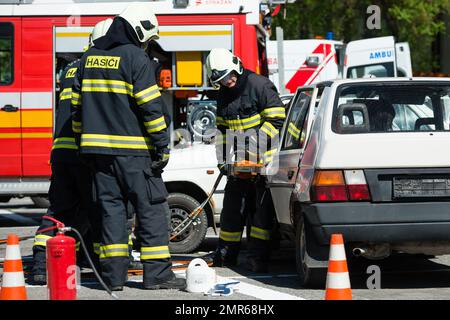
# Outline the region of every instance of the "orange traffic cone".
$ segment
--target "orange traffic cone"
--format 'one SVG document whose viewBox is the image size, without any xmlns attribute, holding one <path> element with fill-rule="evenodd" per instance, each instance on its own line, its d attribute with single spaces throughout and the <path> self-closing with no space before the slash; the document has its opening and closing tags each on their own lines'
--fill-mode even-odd
<svg viewBox="0 0 450 320">
<path fill-rule="evenodd" d="M 5 256 L 3 272 L 2 287 L 0 293 L 0 300 L 27 300 L 26 291 L 24 277 L 21 254 L 20 253 L 19 240 L 18 236 L 14 234 L 9 234 L 7 240 L 6 254 Z"/>
<path fill-rule="evenodd" d="M 329 258 L 328 269 L 326 284 L 326 289 L 325 300 L 352 300 L 352 295 L 346 257 L 343 238 L 342 234 L 333 234 L 331 238 Z"/>
</svg>

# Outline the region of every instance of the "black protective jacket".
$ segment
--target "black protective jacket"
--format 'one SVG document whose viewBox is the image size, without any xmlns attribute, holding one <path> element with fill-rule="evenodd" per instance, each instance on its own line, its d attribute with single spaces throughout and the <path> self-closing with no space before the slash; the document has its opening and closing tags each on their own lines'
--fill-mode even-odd
<svg viewBox="0 0 450 320">
<path fill-rule="evenodd" d="M 159 89 L 156 83 L 154 66 L 145 51 L 139 47 L 138 43 L 128 25 L 122 18 L 118 17 L 114 21 L 106 35 L 94 42 L 94 47 L 90 48 L 83 56 L 73 84 L 72 103 L 72 126 L 74 131 L 80 135 L 77 139 L 82 154 L 131 155 L 150 156 L 150 151 L 154 149 L 162 149 L 168 146 L 169 142 L 168 128 L 170 123 L 170 119 L 163 103 Z"/>
<path fill-rule="evenodd" d="M 68 163 L 79 163 L 77 152 L 78 148 L 75 142 L 74 132 L 72 131 L 71 112 L 71 107 L 72 87 L 76 72 L 79 66 L 80 60 L 78 59 L 67 65 L 66 69 L 62 72 L 62 77 L 60 81 L 60 91 L 58 107 L 56 111 L 55 124 L 55 128 L 53 144 L 51 156 L 51 163 L 63 162 Z"/>
<path fill-rule="evenodd" d="M 244 69 L 243 74 L 239 76 L 236 85 L 231 89 L 221 86 L 217 99 L 217 127 L 224 135 L 228 129 L 242 133 L 254 128 L 259 138 L 259 147 L 264 140 L 265 147 L 263 148 L 264 152 L 258 156 L 258 161 L 264 158 L 263 162 L 268 162 L 275 151 L 277 146 L 270 142 L 278 137 L 280 129 L 283 125 L 286 116 L 284 106 L 274 85 L 269 79 L 265 77 Z M 217 159 L 219 163 L 223 163 L 227 162 L 227 155 L 229 155 L 233 146 L 227 143 L 223 135 L 215 141 L 216 143 Z"/>
</svg>

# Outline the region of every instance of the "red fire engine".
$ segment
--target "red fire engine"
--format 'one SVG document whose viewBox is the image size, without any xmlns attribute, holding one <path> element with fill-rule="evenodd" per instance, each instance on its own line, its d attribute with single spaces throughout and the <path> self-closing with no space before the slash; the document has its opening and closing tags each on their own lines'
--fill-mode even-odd
<svg viewBox="0 0 450 320">
<path fill-rule="evenodd" d="M 69 62 L 81 56 L 93 26 L 99 21 L 119 14 L 128 4 L 124 1 L 95 2 L 64 0 L 37 0 L 31 1 L 7 0 L 0 4 L 0 199 L 5 201 L 14 196 L 45 196 L 48 192 L 50 171 L 49 156 L 51 149 L 55 107 L 58 99 L 58 84 L 59 74 Z M 163 88 L 163 96 L 174 120 L 171 130 L 187 125 L 188 98 L 209 92 L 213 89 L 208 82 L 204 62 L 209 51 L 215 47 L 226 47 L 241 57 L 245 67 L 256 72 L 267 73 L 265 57 L 265 31 L 260 24 L 260 5 L 258 0 L 200 0 L 182 1 L 163 0 L 148 2 L 159 18 L 161 38 L 153 54 L 164 67 L 160 84 Z"/>
</svg>

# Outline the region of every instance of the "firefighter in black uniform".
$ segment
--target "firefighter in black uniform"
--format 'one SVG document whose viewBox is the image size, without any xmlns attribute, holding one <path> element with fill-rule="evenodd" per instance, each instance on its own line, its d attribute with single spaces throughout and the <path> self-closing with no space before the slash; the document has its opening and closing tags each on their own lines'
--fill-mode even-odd
<svg viewBox="0 0 450 320">
<path fill-rule="evenodd" d="M 184 289 L 186 285 L 185 280 L 176 278 L 171 268 L 169 249 L 167 191 L 161 177 L 162 169 L 167 165 L 169 157 L 169 137 L 168 128 L 170 121 L 167 112 L 163 107 L 162 98 L 155 80 L 155 74 L 148 56 L 143 49 L 148 42 L 158 38 L 158 21 L 147 3 L 133 3 L 116 18 L 105 36 L 94 42 L 94 46 L 82 58 L 74 81 L 72 97 L 72 123 L 81 154 L 93 165 L 95 189 L 102 216 L 102 239 L 100 247 L 100 262 L 103 279 L 112 290 L 122 290 L 127 278 L 127 269 L 129 258 L 126 225 L 127 213 L 126 204 L 129 200 L 135 209 L 137 218 L 137 234 L 141 247 L 140 258 L 144 267 L 144 278 L 143 285 L 145 289 Z"/>
<path fill-rule="evenodd" d="M 276 89 L 272 82 L 265 77 L 244 69 L 239 58 L 226 49 L 216 48 L 211 51 L 206 62 L 209 79 L 216 88 L 220 88 L 217 97 L 217 126 L 221 133 L 216 139 L 216 147 L 218 162 L 218 166 L 222 173 L 229 175 L 230 162 L 255 158 L 254 162 L 266 164 L 271 161 L 277 147 L 277 139 L 285 118 L 285 109 Z M 270 239 L 274 218 L 274 210 L 270 192 L 266 185 L 266 178 L 261 175 L 251 179 L 243 179 L 233 176 L 228 176 L 220 224 L 219 244 L 214 257 L 214 265 L 219 266 L 232 266 L 237 264 L 237 258 L 240 248 L 243 227 L 248 219 L 250 228 L 249 251 L 247 258 L 247 268 L 255 272 L 266 272 L 270 251 Z M 248 137 L 243 146 L 238 144 L 234 140 L 233 135 Z M 244 147 L 244 159 L 239 155 Z"/>
<path fill-rule="evenodd" d="M 94 247 L 89 249 L 92 253 L 98 250 L 100 230 L 100 216 L 96 214 L 95 206 L 92 194 L 92 178 L 89 168 L 78 158 L 78 149 L 72 129 L 71 114 L 71 102 L 73 81 L 80 63 L 80 58 L 66 65 L 60 84 L 59 104 L 56 112 L 54 140 L 51 155 L 52 174 L 49 192 L 50 205 L 47 214 L 80 231 L 83 236 L 88 236 Z M 31 282 L 35 284 L 46 284 L 46 241 L 56 234 L 55 230 L 40 233 L 39 231 L 53 226 L 55 224 L 48 220 L 43 220 L 36 234 L 33 246 L 34 265 L 33 265 Z M 92 46 L 92 41 L 104 35 L 112 22 L 111 18 L 97 23 L 91 36 L 90 46 Z M 79 251 L 79 242 L 77 242 L 77 251 Z"/>
</svg>

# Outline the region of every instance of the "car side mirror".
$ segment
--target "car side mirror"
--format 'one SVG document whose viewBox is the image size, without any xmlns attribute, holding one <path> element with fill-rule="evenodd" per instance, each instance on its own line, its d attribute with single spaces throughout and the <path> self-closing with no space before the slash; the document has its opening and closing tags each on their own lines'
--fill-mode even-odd
<svg viewBox="0 0 450 320">
<path fill-rule="evenodd" d="M 336 128 L 339 133 L 365 133 L 370 132 L 370 124 L 369 119 L 368 110 L 366 105 L 361 103 L 350 103 L 346 104 L 343 104 L 338 107 L 337 114 L 337 121 Z"/>
</svg>

